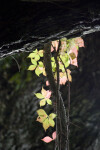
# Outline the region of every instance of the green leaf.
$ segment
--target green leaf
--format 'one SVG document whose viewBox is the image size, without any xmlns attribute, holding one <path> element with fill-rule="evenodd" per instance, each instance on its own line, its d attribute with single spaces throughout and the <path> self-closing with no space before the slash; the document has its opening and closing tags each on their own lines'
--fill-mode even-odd
<svg viewBox="0 0 100 150">
<path fill-rule="evenodd" d="M 49 121 L 48 118 L 44 120 L 46 121 L 43 122 L 43 127 L 45 131 L 50 127 Z"/>
<path fill-rule="evenodd" d="M 44 96 L 40 93 L 36 93 L 36 95 L 35 93 L 36 97 L 40 99 L 44 98 Z"/>
<path fill-rule="evenodd" d="M 65 72 L 65 68 L 64 67 L 61 69 L 63 73 Z"/>
<path fill-rule="evenodd" d="M 52 101 L 49 99 L 47 99 L 47 103 L 50 105 L 52 105 Z"/>
<path fill-rule="evenodd" d="M 39 61 L 39 67 L 43 67 L 43 62 L 41 61 Z"/>
<path fill-rule="evenodd" d="M 59 67 L 62 71 L 65 70 L 63 64 L 60 64 Z"/>
<path fill-rule="evenodd" d="M 38 111 L 37 109 L 37 112 L 39 116 L 38 116 L 36 121 L 40 122 L 41 123 L 42 123 L 46 120 L 48 116 L 44 110 L 43 109 L 39 109 Z"/>
<path fill-rule="evenodd" d="M 42 109 L 38 109 L 40 110 L 37 110 L 37 112 L 40 117 L 44 117 L 47 118 L 48 116 L 46 112 Z"/>
<path fill-rule="evenodd" d="M 67 38 L 62 38 L 59 40 L 63 41 L 67 41 Z"/>
<path fill-rule="evenodd" d="M 77 50 L 79 50 L 79 46 L 77 44 L 76 46 Z"/>
<path fill-rule="evenodd" d="M 51 63 L 53 68 L 57 67 L 56 66 L 55 62 L 53 62 Z"/>
<path fill-rule="evenodd" d="M 32 65 L 33 63 L 36 67 L 37 65 L 37 64 L 36 60 L 31 58 Z"/>
<path fill-rule="evenodd" d="M 40 57 L 43 57 L 43 50 L 39 50 L 38 55 L 39 53 Z"/>
<path fill-rule="evenodd" d="M 55 62 L 51 62 L 52 66 L 52 71 L 55 72 L 56 70 L 56 66 Z"/>
<path fill-rule="evenodd" d="M 65 67 L 67 68 L 69 66 L 70 62 L 69 60 L 65 62 Z"/>
<path fill-rule="evenodd" d="M 39 76 L 42 72 L 42 70 L 41 70 L 37 67 L 35 71 L 36 75 L 38 75 Z"/>
<path fill-rule="evenodd" d="M 39 51 L 36 49 L 32 52 L 37 53 Z"/>
<path fill-rule="evenodd" d="M 45 105 L 46 103 L 46 99 L 44 99 L 40 101 L 40 107 Z"/>
<path fill-rule="evenodd" d="M 52 127 L 56 126 L 55 125 L 55 123 L 53 119 L 49 118 L 49 125 Z"/>
<path fill-rule="evenodd" d="M 35 70 L 36 66 L 34 65 L 30 65 L 28 68 L 28 70 L 32 71 Z"/>
<path fill-rule="evenodd" d="M 54 119 L 57 115 L 53 113 L 52 112 L 49 116 L 49 118 Z"/>
<path fill-rule="evenodd" d="M 28 57 L 29 58 L 34 58 L 36 54 L 37 53 L 30 53 Z"/>
<path fill-rule="evenodd" d="M 54 57 L 51 57 L 51 61 L 55 62 L 55 61 Z"/>
<path fill-rule="evenodd" d="M 41 58 L 40 57 L 37 53 L 35 56 L 35 60 L 37 61 Z"/>
<path fill-rule="evenodd" d="M 67 68 L 68 79 L 71 83 L 72 81 L 71 71 L 68 69 Z"/>
<path fill-rule="evenodd" d="M 43 75 L 46 76 L 45 68 L 43 68 Z"/>
</svg>

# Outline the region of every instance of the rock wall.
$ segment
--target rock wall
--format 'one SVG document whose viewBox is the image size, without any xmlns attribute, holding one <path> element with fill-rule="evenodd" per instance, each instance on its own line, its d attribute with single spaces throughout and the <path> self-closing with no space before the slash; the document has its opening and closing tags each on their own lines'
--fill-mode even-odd
<svg viewBox="0 0 100 150">
<path fill-rule="evenodd" d="M 33 51 L 33 49 L 38 48 L 42 48 L 44 44 L 45 43 L 50 40 L 52 40 L 63 37 L 83 36 L 91 33 L 100 31 L 100 6 L 99 2 L 95 1 L 96 2 L 81 1 L 77 3 L 59 3 L 61 4 L 55 3 L 34 3 L 26 2 L 14 1 L 10 3 L 7 4 L 9 5 L 3 5 L 0 10 L 0 22 L 1 20 L 0 27 L 0 57 L 2 57 L 16 53 L 20 51 Z"/>
<path fill-rule="evenodd" d="M 42 77 L 38 80 L 33 72 L 27 71 L 27 68 L 30 63 L 26 58 L 28 54 L 21 54 L 14 56 L 18 62 L 20 66 L 20 73 L 17 65 L 15 60 L 11 57 L 6 58 L 0 61 L 0 120 L 0 150 L 33 150 L 31 149 L 38 150 L 45 150 L 47 149 L 52 150 L 55 143 L 45 144 L 41 140 L 44 136 L 49 135 L 51 136 L 52 130 L 48 130 L 46 134 L 42 127 L 36 120 L 37 115 L 36 111 L 38 107 L 38 101 L 34 95 L 34 93 L 39 91 L 44 83 L 44 79 Z M 71 99 L 70 122 L 70 150 L 100 150 L 100 145 L 99 141 L 100 137 L 100 128 L 99 130 L 100 124 L 100 52 L 99 54 L 100 44 L 99 40 L 100 38 L 100 32 L 88 35 L 84 37 L 85 44 L 85 48 L 81 48 L 79 51 L 78 62 L 79 68 L 72 68 L 72 73 L 73 81 L 71 84 Z M 67 103 L 67 89 L 66 85 L 61 87 L 61 92 L 66 105 Z M 49 112 L 48 107 L 46 112 Z"/>
</svg>

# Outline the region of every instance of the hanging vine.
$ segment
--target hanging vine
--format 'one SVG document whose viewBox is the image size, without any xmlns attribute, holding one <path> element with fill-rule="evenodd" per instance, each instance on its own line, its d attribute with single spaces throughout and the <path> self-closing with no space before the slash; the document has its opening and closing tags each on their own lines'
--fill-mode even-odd
<svg viewBox="0 0 100 150">
<path fill-rule="evenodd" d="M 38 51 L 37 49 L 31 53 L 29 54 L 28 58 L 32 59 L 31 60 L 32 65 L 29 66 L 28 70 L 35 71 L 36 75 L 39 76 L 42 74 L 47 77 L 46 86 L 49 86 L 49 90 L 46 90 L 42 87 L 41 93 L 35 93 L 35 95 L 39 100 L 40 98 L 40 106 L 41 108 L 39 109 L 37 111 L 38 116 L 36 121 L 40 122 L 42 125 L 45 131 L 50 127 L 54 127 L 55 125 L 56 124 L 56 130 L 52 134 L 52 138 L 48 136 L 45 137 L 41 140 L 47 143 L 52 142 L 50 141 L 56 140 L 55 149 L 56 150 L 69 150 L 69 136 L 70 114 L 70 82 L 72 82 L 71 70 L 69 69 L 71 64 L 77 67 L 78 67 L 78 63 L 77 60 L 79 47 L 84 47 L 84 42 L 82 38 L 81 37 L 77 37 L 77 38 L 68 39 L 64 38 L 59 40 L 49 42 L 44 45 L 44 49 Z M 68 88 L 67 91 L 67 108 L 66 110 L 65 106 L 60 90 L 60 85 L 65 85 L 66 83 Z M 44 109 L 42 109 L 42 107 L 46 105 L 46 104 L 51 105 L 53 104 L 54 112 L 48 115 Z M 56 122 L 55 124 L 55 117 L 56 118 Z"/>
</svg>

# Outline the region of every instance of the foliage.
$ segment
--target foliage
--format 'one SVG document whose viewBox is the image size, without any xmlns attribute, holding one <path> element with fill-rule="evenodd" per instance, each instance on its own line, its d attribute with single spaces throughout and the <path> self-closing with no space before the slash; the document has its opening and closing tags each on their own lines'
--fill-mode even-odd
<svg viewBox="0 0 100 150">
<path fill-rule="evenodd" d="M 78 67 L 78 63 L 77 60 L 79 47 L 84 47 L 84 42 L 82 38 L 80 37 L 76 37 L 78 38 L 68 39 L 64 38 L 60 40 L 52 41 L 50 47 L 51 45 L 51 62 L 53 75 L 56 83 L 57 83 L 57 66 L 55 58 L 55 54 L 57 53 L 57 60 L 59 64 L 59 81 L 60 85 L 65 85 L 67 81 L 72 82 L 71 72 L 69 68 L 71 64 L 77 67 Z M 32 59 L 31 60 L 32 65 L 29 66 L 28 70 L 32 71 L 34 70 L 36 75 L 40 76 L 40 74 L 42 74 L 46 77 L 45 66 L 43 63 L 42 56 L 43 58 L 43 50 L 39 50 L 39 52 L 37 49 L 30 54 L 29 54 L 28 58 Z M 47 114 L 44 109 L 39 109 L 38 111 L 37 109 L 38 118 L 37 116 L 37 121 L 41 123 L 42 123 L 43 127 L 45 131 L 50 127 L 54 127 L 55 126 L 55 122 L 54 120 L 57 115 L 58 114 L 52 113 L 48 115 Z M 42 88 L 41 93 L 36 93 L 35 95 L 39 100 L 40 98 L 40 107 L 44 106 L 47 104 L 52 105 L 52 100 L 49 98 L 52 96 L 52 92 L 49 90 L 46 91 L 42 86 Z M 41 140 L 47 143 L 51 142 L 51 141 L 55 140 L 56 136 L 56 131 L 52 133 L 52 138 L 51 138 L 48 136 L 45 137 Z M 46 82 L 46 86 L 49 86 L 50 84 L 48 80 Z"/>
<path fill-rule="evenodd" d="M 52 138 L 48 136 L 45 137 L 41 140 L 43 141 L 47 143 L 48 143 L 56 139 L 56 131 L 52 133 Z"/>
<path fill-rule="evenodd" d="M 42 109 L 41 109 L 37 110 L 38 115 L 37 120 L 37 121 L 43 124 L 43 127 L 45 131 L 51 126 L 52 127 L 56 126 L 55 125 L 55 123 L 53 119 L 56 117 L 56 114 L 52 113 L 48 116 L 44 110 Z"/>
</svg>

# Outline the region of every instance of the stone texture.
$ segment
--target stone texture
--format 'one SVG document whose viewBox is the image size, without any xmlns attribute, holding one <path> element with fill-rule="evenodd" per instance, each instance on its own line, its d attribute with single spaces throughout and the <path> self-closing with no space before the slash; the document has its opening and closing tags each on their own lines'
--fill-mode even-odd
<svg viewBox="0 0 100 150">
<path fill-rule="evenodd" d="M 24 2 L 14 1 L 5 6 L 5 4 L 1 7 L 0 12 L 0 22 L 1 20 L 0 27 L 0 57 L 3 57 L 9 54 L 10 55 L 14 53 L 16 53 L 20 51 L 31 51 L 36 48 L 42 48 L 44 44 L 45 43 L 50 40 L 52 40 L 63 37 L 83 36 L 86 34 L 89 34 L 100 30 L 99 21 L 100 23 L 100 5 L 97 1 L 93 2 L 84 1 L 72 3 L 59 3 L 61 4 L 55 3 L 34 3 Z"/>
</svg>

